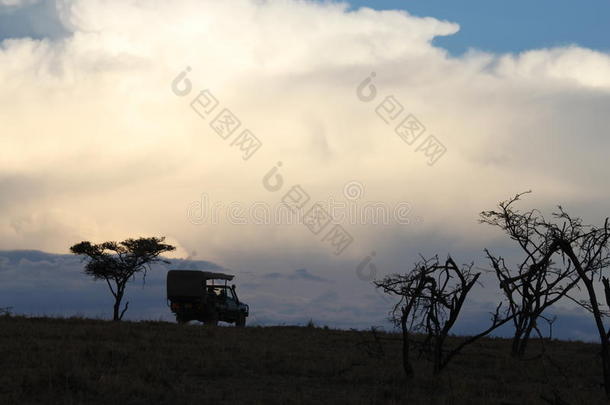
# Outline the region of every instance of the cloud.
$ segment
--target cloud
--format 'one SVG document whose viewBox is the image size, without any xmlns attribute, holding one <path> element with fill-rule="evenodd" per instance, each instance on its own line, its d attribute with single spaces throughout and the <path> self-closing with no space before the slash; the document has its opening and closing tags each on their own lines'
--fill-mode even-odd
<svg viewBox="0 0 610 405">
<path fill-rule="evenodd" d="M 309 273 L 307 269 L 298 269 L 296 270 L 295 271 L 295 276 L 296 278 L 300 278 L 312 281 L 325 282 L 329 281 L 326 279 Z"/>
<path fill-rule="evenodd" d="M 533 82 L 537 80 L 553 81 L 555 85 L 570 87 L 574 85 L 578 86 L 603 89 L 610 89 L 610 78 L 607 74 L 610 70 L 610 56 L 602 53 L 573 46 L 552 49 L 528 51 L 520 55 L 506 55 L 500 58 L 496 70 L 499 74 L 516 79 L 527 80 Z"/>
<path fill-rule="evenodd" d="M 304 269 L 299 269 L 295 270 L 293 274 L 288 274 L 276 272 L 264 274 L 262 278 L 273 279 L 280 279 L 282 278 L 290 280 L 295 280 L 299 279 L 312 281 L 323 282 L 328 282 L 329 280 L 315 275 L 310 273 L 308 270 L 303 268 Z"/>
<path fill-rule="evenodd" d="M 239 298 L 251 306 L 250 323 L 257 324 L 304 323 L 311 319 L 337 326 L 366 328 L 369 322 L 378 322 L 383 312 L 370 307 L 366 309 L 359 305 L 351 305 L 347 299 L 331 289 L 328 283 L 317 287 L 318 283 L 310 283 L 311 279 L 318 281 L 323 279 L 312 275 L 305 271 L 296 271 L 293 276 L 282 278 L 284 288 L 276 289 L 276 283 L 268 283 L 268 277 L 227 269 L 215 263 L 197 260 L 187 261 L 174 259 L 168 264 L 157 264 L 147 274 L 145 282 L 140 278 L 133 280 L 127 288 L 126 299 L 131 303 L 125 318 L 133 320 L 148 319 L 173 321 L 173 316 L 166 305 L 165 279 L 168 269 L 189 269 L 221 271 L 235 274 Z M 0 251 L 0 308 L 12 307 L 13 313 L 26 315 L 69 316 L 78 314 L 106 319 L 110 317 L 112 298 L 104 283 L 94 281 L 83 273 L 84 264 L 79 257 L 71 255 L 58 255 L 37 251 Z M 295 288 L 303 291 L 295 295 Z"/>
<path fill-rule="evenodd" d="M 402 11 L 352 10 L 345 4 L 292 1 L 157 1 L 55 1 L 53 15 L 45 13 L 62 28 L 44 36 L 5 32 L 0 47 L 0 125 L 4 130 L 0 142 L 0 249 L 39 249 L 60 253 L 79 240 L 117 240 L 140 235 L 166 235 L 182 257 L 196 250 L 197 256 L 252 275 L 251 285 L 260 285 L 262 274 L 279 273 L 277 287 L 291 292 L 294 309 L 324 292 L 319 289 L 301 292 L 290 282 L 317 278 L 338 281 L 341 308 L 358 308 L 335 316 L 353 319 L 368 311 L 386 311 L 369 284 L 359 279 L 354 269 L 373 252 L 378 275 L 407 268 L 420 253 L 453 253 L 465 262 L 481 260 L 482 247 L 502 245 L 503 236 L 475 222 L 479 212 L 522 190 L 536 191 L 524 204 L 549 212 L 557 202 L 589 222 L 599 222 L 608 206 L 610 185 L 605 161 L 609 145 L 610 55 L 573 46 L 502 55 L 473 51 L 455 59 L 433 44 L 434 37 L 456 34 L 459 25 L 431 17 L 419 18 Z M 226 205 L 277 204 L 292 186 L 300 185 L 314 201 L 331 199 L 348 207 L 369 202 L 410 203 L 409 224 L 343 224 L 355 242 L 338 258 L 323 237 L 298 224 L 231 224 L 225 215 L 196 224 L 186 213 L 205 193 Z M 224 108 L 229 108 L 264 145 L 250 160 L 244 161 L 232 138 L 224 140 L 189 105 L 204 88 L 210 90 Z M 416 144 L 408 145 L 393 131 L 398 122 L 385 123 L 377 106 L 389 95 L 403 106 L 401 118 L 412 113 L 427 129 L 421 140 L 433 133 L 448 150 L 433 167 Z M 280 161 L 285 187 L 273 193 L 261 186 L 264 175 Z M 189 65 L 190 95 L 181 97 L 172 92 L 171 82 Z M 377 97 L 369 103 L 357 98 L 357 87 L 373 73 Z M 354 180 L 367 186 L 358 200 L 343 195 L 344 186 Z M 254 292 L 248 297 L 276 304 L 271 292 Z M 277 313 L 267 308 L 260 316 L 269 320 Z M 359 306 L 365 298 L 374 308 Z M 287 273 L 287 269 L 302 269 L 302 273 Z"/>
<path fill-rule="evenodd" d="M 311 318 L 316 325 L 327 325 L 335 327 L 366 329 L 374 324 L 390 330 L 393 326 L 386 320 L 389 304 L 366 288 L 362 297 L 357 289 L 334 289 L 337 284 L 347 285 L 350 279 L 343 274 L 336 274 L 326 283 L 310 283 L 307 277 L 296 277 L 295 274 L 309 274 L 298 270 L 291 277 L 278 277 L 277 282 L 286 282 L 278 289 L 275 282 L 269 284 L 267 275 L 258 275 L 246 272 L 235 272 L 215 263 L 197 260 L 188 261 L 173 259 L 169 265 L 157 264 L 147 275 L 146 282 L 136 278 L 128 287 L 126 298 L 131 303 L 125 319 L 136 320 L 146 319 L 173 321 L 173 317 L 165 302 L 165 279 L 168 269 L 191 269 L 221 271 L 235 274 L 240 299 L 250 305 L 250 325 L 306 324 Z M 83 263 L 78 257 L 71 255 L 56 255 L 38 251 L 0 251 L 0 308 L 12 307 L 12 313 L 39 316 L 70 316 L 77 315 L 108 319 L 111 315 L 112 298 L 104 282 L 95 282 L 83 273 Z M 582 310 L 556 307 L 551 315 L 557 315 L 558 319 L 553 325 L 553 336 L 557 338 L 594 341 L 595 328 L 590 315 Z M 480 302 L 469 302 L 469 311 L 464 313 L 456 326 L 456 333 L 470 334 L 484 329 L 495 306 Z M 501 336 L 510 336 L 511 331 L 508 326 L 496 333 Z M 548 329 L 546 324 L 542 327 L 545 334 Z"/>
</svg>

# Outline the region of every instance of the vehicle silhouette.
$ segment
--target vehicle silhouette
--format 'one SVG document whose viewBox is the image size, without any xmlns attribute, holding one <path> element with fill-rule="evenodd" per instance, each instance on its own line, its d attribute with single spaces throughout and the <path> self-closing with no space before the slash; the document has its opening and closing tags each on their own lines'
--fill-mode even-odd
<svg viewBox="0 0 610 405">
<path fill-rule="evenodd" d="M 233 275 L 194 270 L 170 270 L 167 274 L 167 298 L 171 311 L 175 314 L 177 322 L 182 324 L 193 320 L 197 320 L 207 325 L 217 325 L 219 321 L 234 323 L 239 327 L 245 326 L 246 319 L 249 314 L 249 306 L 238 299 L 234 284 L 229 286 L 227 282 L 233 280 Z"/>
</svg>

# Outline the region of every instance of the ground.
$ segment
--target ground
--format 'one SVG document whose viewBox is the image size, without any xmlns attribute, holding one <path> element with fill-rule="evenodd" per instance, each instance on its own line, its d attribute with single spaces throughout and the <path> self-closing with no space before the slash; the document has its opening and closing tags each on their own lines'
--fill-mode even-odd
<svg viewBox="0 0 610 405">
<path fill-rule="evenodd" d="M 401 366 L 401 344 L 399 334 L 379 333 L 378 344 L 370 331 L 346 331 L 317 327 L 206 327 L 199 325 L 180 325 L 164 322 L 114 322 L 76 318 L 65 319 L 13 317 L 0 317 L 0 404 L 192 404 L 241 403 L 264 404 L 310 403 L 457 404 L 530 404 L 545 403 L 540 396 L 553 397 L 555 392 L 568 404 L 606 404 L 601 387 L 601 368 L 597 345 L 579 342 L 545 341 L 546 355 L 534 356 L 542 350 L 541 342 L 532 342 L 529 360 L 519 360 L 509 357 L 509 341 L 502 339 L 485 339 L 468 348 L 440 376 L 432 377 L 430 365 L 423 359 L 415 359 L 416 377 L 410 381 L 405 380 Z"/>
</svg>

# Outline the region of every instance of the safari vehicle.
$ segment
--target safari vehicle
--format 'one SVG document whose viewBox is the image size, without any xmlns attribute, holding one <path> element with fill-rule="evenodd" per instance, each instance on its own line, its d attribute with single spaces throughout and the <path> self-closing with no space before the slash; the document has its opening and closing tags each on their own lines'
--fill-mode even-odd
<svg viewBox="0 0 610 405">
<path fill-rule="evenodd" d="M 216 325 L 220 321 L 232 323 L 239 327 L 245 326 L 246 318 L 249 314 L 249 305 L 240 302 L 235 291 L 235 285 L 226 285 L 235 277 L 232 275 L 194 270 L 170 270 L 167 274 L 167 297 L 170 309 L 175 315 L 178 323 L 185 323 L 195 319 L 207 325 Z"/>
</svg>

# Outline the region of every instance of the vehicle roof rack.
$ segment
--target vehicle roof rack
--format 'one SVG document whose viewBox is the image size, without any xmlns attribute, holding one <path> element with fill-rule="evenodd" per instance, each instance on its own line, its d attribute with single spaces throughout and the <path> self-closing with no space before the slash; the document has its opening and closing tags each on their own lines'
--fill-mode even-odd
<svg viewBox="0 0 610 405">
<path fill-rule="evenodd" d="M 234 275 L 231 275 L 223 273 L 212 272 L 196 270 L 181 270 L 177 269 L 175 270 L 170 270 L 170 272 L 184 272 L 184 273 L 188 272 L 197 273 L 197 275 L 203 279 L 208 280 L 217 279 L 231 281 L 234 277 Z"/>
</svg>

